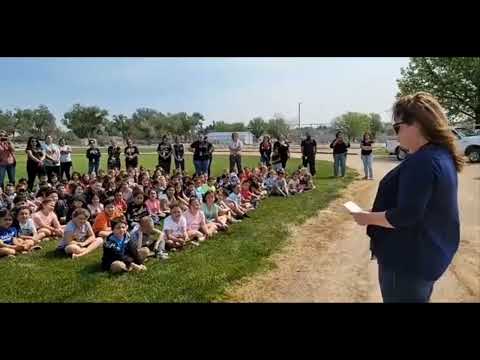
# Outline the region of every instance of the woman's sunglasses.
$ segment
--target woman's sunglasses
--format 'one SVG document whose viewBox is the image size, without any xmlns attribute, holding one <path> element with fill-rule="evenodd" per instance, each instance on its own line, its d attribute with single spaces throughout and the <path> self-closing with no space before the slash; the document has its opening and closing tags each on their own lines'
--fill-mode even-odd
<svg viewBox="0 0 480 360">
<path fill-rule="evenodd" d="M 396 134 L 398 135 L 400 129 L 400 125 L 407 123 L 404 121 L 398 121 L 400 122 L 396 122 L 393 124 L 393 128 Z"/>
</svg>

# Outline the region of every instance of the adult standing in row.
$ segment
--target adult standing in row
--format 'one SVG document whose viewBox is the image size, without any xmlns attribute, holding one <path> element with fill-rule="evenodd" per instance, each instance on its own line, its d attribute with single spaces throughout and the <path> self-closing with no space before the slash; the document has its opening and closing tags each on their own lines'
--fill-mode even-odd
<svg viewBox="0 0 480 360">
<path fill-rule="evenodd" d="M 138 166 L 138 163 L 139 151 L 137 146 L 133 145 L 133 143 L 131 139 L 127 139 L 127 147 L 125 147 L 124 151 L 125 157 L 126 169 L 135 168 L 135 170 Z"/>
<path fill-rule="evenodd" d="M 207 141 L 207 137 L 201 137 L 192 143 L 190 147 L 193 152 L 193 158 L 195 169 L 196 175 L 207 174 L 208 172 L 208 168 L 210 156 L 210 151 L 213 147 L 213 145 Z"/>
<path fill-rule="evenodd" d="M 208 138 L 207 135 L 205 135 L 204 140 L 209 144 L 208 151 L 208 161 L 207 174 L 209 178 L 211 174 L 211 166 L 213 162 L 213 155 L 214 147 L 212 143 L 208 142 Z"/>
<path fill-rule="evenodd" d="M 262 141 L 259 146 L 259 150 L 261 158 L 260 160 L 263 165 L 270 166 L 272 150 L 272 144 L 269 136 L 265 135 L 262 140 Z"/>
<path fill-rule="evenodd" d="M 175 142 L 173 145 L 173 151 L 175 163 L 175 168 L 176 170 L 181 169 L 182 173 L 183 172 L 185 171 L 184 152 L 184 146 L 183 144 L 179 142 L 179 138 L 177 135 L 175 138 Z"/>
<path fill-rule="evenodd" d="M 9 139 L 6 131 L 2 130 L 0 133 L 0 183 L 2 191 L 4 187 L 4 182 L 5 174 L 7 174 L 9 183 L 15 183 L 16 158 L 15 157 L 15 148 L 13 144 Z"/>
<path fill-rule="evenodd" d="M 158 145 L 157 149 L 158 157 L 158 164 L 163 170 L 165 174 L 170 174 L 172 157 L 172 151 L 173 153 L 172 145 L 168 140 L 167 136 L 163 134 L 161 141 Z"/>
<path fill-rule="evenodd" d="M 44 168 L 45 153 L 38 139 L 34 137 L 30 137 L 27 142 L 26 150 L 27 158 L 27 162 L 26 167 L 28 178 L 28 190 L 32 193 L 36 177 L 39 177 L 45 173 Z"/>
<path fill-rule="evenodd" d="M 278 140 L 274 143 L 273 147 L 273 151 L 277 153 L 280 159 L 281 165 L 283 169 L 286 169 L 286 165 L 288 160 L 290 157 L 289 143 L 286 141 L 284 136 L 283 135 L 279 135 Z"/>
<path fill-rule="evenodd" d="M 107 166 L 108 170 L 115 169 L 121 170 L 121 162 L 120 160 L 121 150 L 120 146 L 117 145 L 116 141 L 112 139 L 111 141 L 111 145 L 108 147 L 107 152 L 108 153 Z"/>
<path fill-rule="evenodd" d="M 350 143 L 344 141 L 342 131 L 337 131 L 335 140 L 329 146 L 333 149 L 334 165 L 334 177 L 340 176 L 344 178 L 346 170 L 346 158 L 348 150 Z"/>
<path fill-rule="evenodd" d="M 315 158 L 317 150 L 317 145 L 315 140 L 311 138 L 311 134 L 307 133 L 306 138 L 301 143 L 301 149 L 303 164 L 304 167 L 309 167 L 310 174 L 314 177 L 316 173 L 315 164 Z"/>
<path fill-rule="evenodd" d="M 88 168 L 88 174 L 92 174 L 94 172 L 98 177 L 98 174 L 100 163 L 101 154 L 100 149 L 96 146 L 96 142 L 94 139 L 90 139 L 92 140 L 89 140 L 89 147 L 86 152 L 86 157 L 87 157 L 89 161 Z"/>
<path fill-rule="evenodd" d="M 60 159 L 60 175 L 59 179 L 63 181 L 63 178 L 64 174 L 68 182 L 69 181 L 71 177 L 70 173 L 72 166 L 72 161 L 71 156 L 72 150 L 70 146 L 66 144 L 66 143 L 65 139 L 61 138 L 59 141 Z"/>
<path fill-rule="evenodd" d="M 51 135 L 47 135 L 45 139 L 45 144 L 44 142 L 43 148 L 45 152 L 45 158 L 44 163 L 45 171 L 48 177 L 50 182 L 52 174 L 55 174 L 60 179 L 60 150 L 58 145 L 53 143 L 53 139 Z"/>
<path fill-rule="evenodd" d="M 364 167 L 364 171 L 365 175 L 364 179 L 373 180 L 373 174 L 372 161 L 373 163 L 372 146 L 373 142 L 370 138 L 370 135 L 366 132 L 363 137 L 363 139 L 361 143 L 361 157 Z"/>
<path fill-rule="evenodd" d="M 234 170 L 236 166 L 237 172 L 237 173 L 241 171 L 242 170 L 241 157 L 241 152 L 243 148 L 243 144 L 241 140 L 239 138 L 239 134 L 233 131 L 232 136 L 232 141 L 229 145 L 230 155 L 229 159 L 230 173 L 234 171 Z"/>
</svg>

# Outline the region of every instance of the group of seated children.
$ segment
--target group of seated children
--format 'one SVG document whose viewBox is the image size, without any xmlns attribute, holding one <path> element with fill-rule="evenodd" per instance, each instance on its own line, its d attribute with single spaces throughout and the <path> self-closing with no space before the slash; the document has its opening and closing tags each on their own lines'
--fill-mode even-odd
<svg viewBox="0 0 480 360">
<path fill-rule="evenodd" d="M 0 192 L 0 256 L 10 257 L 40 249 L 43 240 L 55 238 L 59 240 L 57 253 L 76 259 L 88 254 L 103 246 L 102 269 L 114 272 L 137 271 L 146 270 L 145 263 L 150 256 L 167 260 L 169 251 L 178 251 L 188 246 L 197 246 L 220 231 L 227 230 L 231 224 L 240 222 L 268 196 L 289 196 L 314 189 L 312 177 L 306 168 L 301 168 L 288 177 L 283 169 L 275 171 L 265 166 L 260 166 L 254 169 L 245 168 L 238 173 L 225 171 L 218 179 L 202 175 L 190 177 L 177 171 L 172 175 L 163 174 L 162 168 L 157 168 L 152 174 L 144 168 L 124 170 L 110 169 L 107 174 L 100 170 L 99 175 L 81 175 L 76 171 L 69 181 L 60 181 L 53 175 L 48 182 L 46 175 L 42 177 L 34 193 L 28 193 L 26 179 L 20 179 L 17 185 L 8 184 L 4 192 Z"/>
</svg>

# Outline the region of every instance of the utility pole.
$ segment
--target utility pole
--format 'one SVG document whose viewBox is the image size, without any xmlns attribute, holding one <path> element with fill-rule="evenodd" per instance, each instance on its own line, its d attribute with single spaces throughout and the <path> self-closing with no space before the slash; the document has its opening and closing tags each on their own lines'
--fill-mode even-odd
<svg viewBox="0 0 480 360">
<path fill-rule="evenodd" d="M 298 127 L 300 130 L 301 126 L 300 110 L 301 108 L 301 102 L 299 102 L 298 105 Z"/>
</svg>

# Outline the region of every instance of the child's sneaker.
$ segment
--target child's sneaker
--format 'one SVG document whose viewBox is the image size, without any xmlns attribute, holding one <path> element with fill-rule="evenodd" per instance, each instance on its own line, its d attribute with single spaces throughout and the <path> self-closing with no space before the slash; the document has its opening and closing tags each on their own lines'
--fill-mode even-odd
<svg viewBox="0 0 480 360">
<path fill-rule="evenodd" d="M 197 247 L 201 245 L 196 241 L 191 241 L 191 243 L 192 245 Z"/>
<path fill-rule="evenodd" d="M 240 223 L 243 221 L 239 219 L 232 218 L 231 221 L 233 223 Z"/>
<path fill-rule="evenodd" d="M 165 260 L 169 258 L 169 257 L 168 253 L 160 251 L 158 253 L 157 251 L 156 257 L 161 260 Z"/>
</svg>

